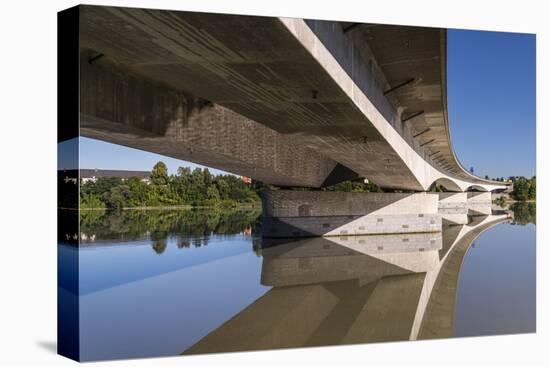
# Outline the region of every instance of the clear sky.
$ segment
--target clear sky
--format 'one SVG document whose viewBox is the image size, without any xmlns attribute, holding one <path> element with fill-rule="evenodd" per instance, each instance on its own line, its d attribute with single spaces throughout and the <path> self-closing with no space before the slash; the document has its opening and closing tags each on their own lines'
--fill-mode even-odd
<svg viewBox="0 0 550 367">
<path fill-rule="evenodd" d="M 536 110 L 536 97 L 535 36 L 526 34 L 455 30 L 448 30 L 448 79 L 447 84 L 449 121 L 451 132 L 451 140 L 457 156 L 466 168 L 474 166 L 474 173 L 481 176 L 487 174 L 491 177 L 507 177 L 513 175 L 531 176 L 535 168 Z"/>
<path fill-rule="evenodd" d="M 170 174 L 177 174 L 177 167 L 205 167 L 193 163 L 127 147 L 108 143 L 97 140 L 80 137 L 80 167 L 85 168 L 113 169 L 128 170 L 151 170 L 158 161 L 163 161 L 167 166 Z M 209 170 L 214 174 L 227 173 L 209 167 Z"/>
<path fill-rule="evenodd" d="M 448 65 L 447 74 L 448 108 L 452 142 L 458 158 L 466 168 L 474 167 L 474 173 L 480 176 L 487 174 L 491 177 L 507 177 L 513 175 L 532 176 L 535 165 L 535 35 L 457 30 L 448 30 Z M 162 160 L 167 164 L 170 173 L 175 173 L 179 166 L 198 166 L 192 163 L 81 137 L 80 152 L 80 167 L 87 168 L 140 170 L 150 170 L 157 161 Z M 222 171 L 212 170 L 216 175 Z"/>
</svg>

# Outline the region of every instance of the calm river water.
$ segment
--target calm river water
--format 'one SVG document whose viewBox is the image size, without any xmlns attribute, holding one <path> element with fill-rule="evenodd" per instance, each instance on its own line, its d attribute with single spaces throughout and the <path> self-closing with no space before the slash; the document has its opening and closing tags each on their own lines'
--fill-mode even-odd
<svg viewBox="0 0 550 367">
<path fill-rule="evenodd" d="M 79 284 L 71 287 L 61 281 L 60 292 L 79 292 L 81 360 L 93 360 L 310 346 L 531 332 L 535 331 L 535 226 L 533 206 L 517 206 L 514 221 L 496 216 L 470 218 L 467 225 L 447 224 L 442 234 L 386 236 L 360 236 L 366 238 L 303 239 L 294 241 L 261 239 L 260 211 L 250 210 L 192 210 L 124 211 L 120 213 L 84 212 L 80 218 L 81 248 L 60 244 L 59 261 L 79 255 Z M 61 269 L 61 277 L 76 269 Z"/>
</svg>

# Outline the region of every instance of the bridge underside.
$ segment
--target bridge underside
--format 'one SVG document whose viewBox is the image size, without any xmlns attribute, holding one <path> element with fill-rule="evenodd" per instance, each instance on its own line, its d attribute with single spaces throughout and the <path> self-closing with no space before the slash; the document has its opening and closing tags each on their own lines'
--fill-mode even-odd
<svg viewBox="0 0 550 367">
<path fill-rule="evenodd" d="M 357 47 L 353 38 L 345 36 L 341 23 L 265 17 L 242 16 L 106 7 L 80 6 L 81 134 L 87 136 L 151 151 L 203 164 L 277 185 L 317 187 L 356 177 L 365 177 L 382 187 L 418 191 L 426 190 L 437 180 L 451 180 L 450 190 L 463 191 L 474 184 L 486 190 L 500 187 L 491 182 L 472 177 L 467 181 L 450 170 L 446 171 L 431 158 L 433 151 L 425 149 L 434 141 L 425 141 L 425 136 L 438 131 L 433 125 L 430 131 L 420 132 L 402 114 L 410 111 L 400 106 L 398 100 L 386 98 L 387 78 L 368 46 Z M 438 57 L 440 48 L 440 30 L 436 30 L 437 37 L 424 37 L 432 43 Z M 429 83 L 418 87 L 433 91 L 437 81 L 425 79 Z M 437 110 L 426 116 L 438 117 Z M 387 55 L 379 51 L 387 64 Z"/>
<path fill-rule="evenodd" d="M 321 187 L 338 163 L 305 146 L 299 137 L 283 135 L 226 108 L 187 93 L 135 77 L 111 64 L 99 66 L 90 64 L 87 60 L 94 55 L 90 50 L 81 53 L 80 71 L 82 96 L 81 100 L 80 133 L 84 136 L 144 150 L 200 164 L 256 179 L 263 182 L 283 186 Z M 342 179 L 348 179 L 344 172 Z"/>
</svg>

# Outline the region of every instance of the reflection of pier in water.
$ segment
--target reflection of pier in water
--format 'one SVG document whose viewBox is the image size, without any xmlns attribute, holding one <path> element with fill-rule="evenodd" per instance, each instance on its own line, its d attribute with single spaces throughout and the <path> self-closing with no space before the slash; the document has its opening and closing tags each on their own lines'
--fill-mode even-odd
<svg viewBox="0 0 550 367">
<path fill-rule="evenodd" d="M 464 256 L 475 239 L 484 231 L 508 219 L 509 214 L 496 214 L 471 217 L 463 213 L 453 213 L 449 221 L 443 213 L 444 232 L 413 234 L 362 236 L 348 236 L 302 239 L 284 243 L 282 238 L 271 244 L 264 241 L 262 275 L 262 284 L 273 286 L 271 290 L 184 352 L 188 354 L 358 343 L 449 337 L 454 333 L 454 307 L 460 269 Z M 468 224 L 454 224 L 458 221 Z M 457 218 L 459 214 L 466 218 Z"/>
</svg>

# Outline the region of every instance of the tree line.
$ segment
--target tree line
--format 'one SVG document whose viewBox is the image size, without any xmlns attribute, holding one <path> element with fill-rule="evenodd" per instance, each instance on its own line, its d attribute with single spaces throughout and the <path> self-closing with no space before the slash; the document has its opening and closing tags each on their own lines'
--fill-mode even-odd
<svg viewBox="0 0 550 367">
<path fill-rule="evenodd" d="M 502 177 L 498 178 L 492 178 L 492 180 L 502 182 L 513 183 L 513 189 L 510 196 L 517 201 L 527 201 L 536 200 L 536 176 L 529 178 L 522 176 L 511 176 L 506 179 Z M 485 179 L 489 179 L 489 175 L 485 175 Z M 505 198 L 499 201 L 504 202 Z"/>
<path fill-rule="evenodd" d="M 530 178 L 520 177 L 515 177 L 512 182 L 513 182 L 513 189 L 511 195 L 514 199 L 519 201 L 536 200 L 536 176 Z"/>
<path fill-rule="evenodd" d="M 269 185 L 256 181 L 247 184 L 239 177 L 231 174 L 219 175 L 214 175 L 206 168 L 196 168 L 192 170 L 188 167 L 179 167 L 176 175 L 169 175 L 167 167 L 163 162 L 158 162 L 152 169 L 149 182 L 145 182 L 138 177 L 125 179 L 113 177 L 100 177 L 94 181 L 80 182 L 80 208 L 86 209 L 95 208 L 122 209 L 120 208 L 172 206 L 188 205 L 193 206 L 231 206 L 244 203 L 254 204 L 260 201 L 260 191 L 277 189 Z M 346 181 L 320 189 L 326 191 L 359 192 L 383 192 L 376 184 L 359 181 Z M 306 187 L 300 190 L 311 190 Z"/>
<path fill-rule="evenodd" d="M 105 208 L 120 209 L 126 207 L 145 207 L 186 205 L 197 206 L 231 206 L 237 203 L 254 203 L 259 201 L 258 189 L 255 185 L 247 184 L 237 176 L 231 175 L 212 175 L 208 169 L 182 167 L 178 168 L 176 175 L 169 175 L 166 165 L 162 162 L 158 162 L 153 168 L 150 177 L 150 182 L 145 182 L 138 178 L 123 179 L 114 177 L 108 178 L 98 178 L 94 181 L 82 182 L 80 188 L 80 202 L 81 208 Z"/>
</svg>

